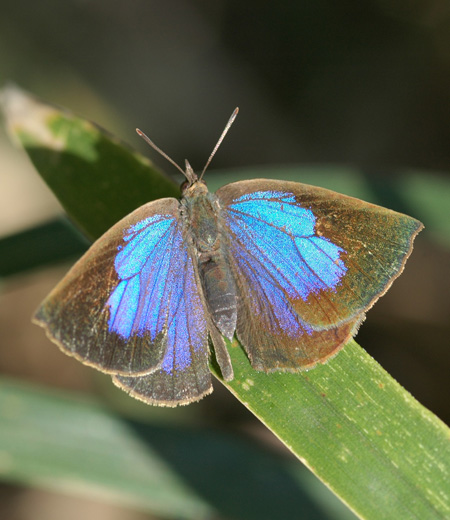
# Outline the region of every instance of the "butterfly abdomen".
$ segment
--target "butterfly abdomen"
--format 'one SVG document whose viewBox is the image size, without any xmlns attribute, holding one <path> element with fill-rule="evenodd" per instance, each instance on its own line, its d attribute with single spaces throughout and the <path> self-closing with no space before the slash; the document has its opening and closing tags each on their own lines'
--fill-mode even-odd
<svg viewBox="0 0 450 520">
<path fill-rule="evenodd" d="M 221 333 L 230 339 L 233 337 L 236 328 L 237 316 L 236 289 L 233 277 L 225 260 L 224 255 L 219 254 L 204 262 L 199 262 L 199 271 L 205 297 L 210 313 L 215 324 Z"/>
</svg>

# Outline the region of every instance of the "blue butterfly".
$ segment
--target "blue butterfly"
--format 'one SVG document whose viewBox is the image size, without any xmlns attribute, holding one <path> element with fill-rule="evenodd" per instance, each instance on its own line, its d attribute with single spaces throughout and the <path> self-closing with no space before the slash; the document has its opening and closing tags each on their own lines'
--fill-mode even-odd
<svg viewBox="0 0 450 520">
<path fill-rule="evenodd" d="M 237 114 L 236 108 L 200 176 L 196 175 L 187 161 L 184 172 L 142 133 L 137 132 L 186 175 L 181 201 L 171 198 L 153 201 L 136 210 L 115 225 L 96 242 L 43 302 L 33 319 L 63 351 L 84 363 L 112 375 L 114 383 L 134 397 L 152 404 L 171 406 L 197 401 L 212 391 L 209 363 L 209 338 L 212 342 L 216 359 L 225 380 L 233 379 L 233 370 L 224 339 L 236 336 L 245 349 L 253 368 L 262 371 L 298 371 L 311 368 L 335 355 L 346 342 L 354 336 L 367 311 L 400 274 L 411 251 L 413 239 L 424 226 L 411 217 L 324 189 L 298 183 L 259 179 L 232 183 L 211 194 L 201 178 Z"/>
</svg>

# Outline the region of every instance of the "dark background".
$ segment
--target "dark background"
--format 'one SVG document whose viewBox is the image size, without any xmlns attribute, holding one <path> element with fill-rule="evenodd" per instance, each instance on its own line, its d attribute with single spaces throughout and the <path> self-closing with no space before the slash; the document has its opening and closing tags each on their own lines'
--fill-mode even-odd
<svg viewBox="0 0 450 520">
<path fill-rule="evenodd" d="M 175 0 L 168 2 L 137 0 L 119 2 L 70 0 L 3 1 L 0 7 L 0 84 L 10 80 L 50 102 L 60 104 L 96 122 L 143 151 L 167 171 L 171 168 L 140 141 L 133 131 L 137 125 L 180 164 L 187 157 L 195 169 L 201 169 L 234 106 L 241 108 L 238 120 L 217 155 L 208 176 L 223 168 L 292 164 L 321 164 L 344 165 L 360 170 L 364 182 L 380 191 L 397 177 L 407 188 L 409 171 L 419 170 L 433 182 L 444 180 L 450 168 L 450 4 L 443 0 L 387 0 L 330 2 L 323 0 L 282 1 L 278 2 Z M 449 269 L 448 236 L 437 241 L 425 231 L 421 235 L 403 276 L 370 313 L 356 340 L 419 400 L 449 423 L 450 419 L 448 400 Z M 33 310 L 68 266 L 43 273 L 29 273 L 6 280 L 0 304 L 0 372 L 21 378 L 84 391 L 100 391 L 90 371 L 58 352 L 28 320 Z M 34 225 L 56 214 L 59 208 L 26 160 L 10 145 L 3 131 L 0 135 L 0 231 L 3 236 Z M 252 425 L 252 418 L 229 396 L 220 390 L 204 404 L 205 415 L 212 424 Z M 11 519 L 29 517 L 10 506 Z M 421 218 L 421 207 L 409 208 L 414 217 Z"/>
</svg>

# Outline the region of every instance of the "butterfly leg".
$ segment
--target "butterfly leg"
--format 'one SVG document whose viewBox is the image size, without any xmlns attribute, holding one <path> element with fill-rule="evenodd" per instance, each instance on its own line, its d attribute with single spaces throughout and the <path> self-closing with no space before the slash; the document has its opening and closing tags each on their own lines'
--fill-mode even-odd
<svg viewBox="0 0 450 520">
<path fill-rule="evenodd" d="M 229 381 L 233 379 L 234 375 L 230 357 L 223 337 L 221 333 L 213 323 L 210 323 L 208 329 L 210 337 L 212 341 L 217 362 L 221 370 L 222 376 L 225 381 Z"/>
</svg>

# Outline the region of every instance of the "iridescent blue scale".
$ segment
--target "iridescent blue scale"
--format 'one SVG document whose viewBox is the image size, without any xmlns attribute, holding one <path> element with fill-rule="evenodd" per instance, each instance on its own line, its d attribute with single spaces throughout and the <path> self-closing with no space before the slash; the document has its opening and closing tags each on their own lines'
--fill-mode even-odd
<svg viewBox="0 0 450 520">
<path fill-rule="evenodd" d="M 296 204 L 295 197 L 288 192 L 258 192 L 240 197 L 231 204 L 225 217 L 230 229 L 236 238 L 235 243 L 245 249 L 245 256 L 264 259 L 264 267 L 284 290 L 293 297 L 299 294 L 304 300 L 313 292 L 335 287 L 347 270 L 339 255 L 346 252 L 325 237 L 316 236 L 315 231 L 316 218 L 313 212 Z M 301 258 L 301 262 L 292 262 L 291 258 Z"/>
<path fill-rule="evenodd" d="M 170 406 L 196 401 L 212 391 L 208 360 L 210 338 L 223 376 L 227 380 L 233 379 L 233 371 L 223 335 L 231 338 L 236 335 L 256 370 L 270 371 L 297 371 L 311 368 L 335 355 L 356 332 L 366 312 L 400 274 L 411 251 L 413 239 L 424 226 L 411 217 L 320 188 L 297 183 L 260 179 L 229 184 L 212 195 L 187 162 L 182 200 L 164 199 L 146 204 L 123 219 L 97 241 L 45 300 L 35 315 L 35 320 L 62 350 L 87 364 L 112 375 L 115 383 L 135 397 L 149 403 Z M 234 119 L 235 112 L 218 144 Z"/>
</svg>

